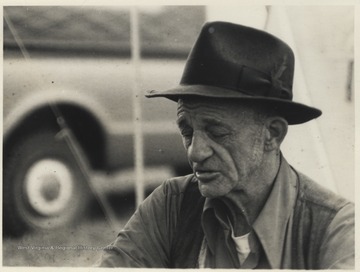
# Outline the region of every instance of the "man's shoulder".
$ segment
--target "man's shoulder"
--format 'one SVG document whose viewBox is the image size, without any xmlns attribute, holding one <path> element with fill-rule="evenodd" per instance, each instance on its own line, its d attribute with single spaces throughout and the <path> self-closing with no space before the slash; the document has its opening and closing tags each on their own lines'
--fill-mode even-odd
<svg viewBox="0 0 360 272">
<path fill-rule="evenodd" d="M 299 267 L 307 267 L 311 269 L 315 269 L 353 267 L 354 237 L 354 204 L 348 200 L 329 190 L 320 185 L 305 175 L 296 171 L 298 178 L 298 194 L 297 201 L 294 212 L 293 239 L 294 248 L 295 252 L 295 256 L 304 256 L 296 259 Z"/>
<path fill-rule="evenodd" d="M 162 188 L 163 186 L 164 193 L 174 195 L 184 194 L 183 193 L 190 188 L 194 188 L 197 187 L 197 183 L 195 178 L 193 174 L 189 174 L 189 175 L 174 177 L 168 179 L 163 183 Z"/>
<path fill-rule="evenodd" d="M 295 171 L 298 177 L 299 182 L 298 183 L 299 187 L 298 194 L 298 201 L 302 202 L 309 206 L 315 206 L 320 209 L 332 211 L 331 210 L 335 212 L 347 205 L 354 205 L 350 201 L 341 196 L 322 186 L 318 183 L 302 173 L 297 171 Z"/>
</svg>

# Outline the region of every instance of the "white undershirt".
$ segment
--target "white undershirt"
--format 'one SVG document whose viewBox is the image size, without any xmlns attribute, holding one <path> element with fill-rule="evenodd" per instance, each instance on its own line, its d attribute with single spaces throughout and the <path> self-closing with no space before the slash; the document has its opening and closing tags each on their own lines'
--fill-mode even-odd
<svg viewBox="0 0 360 272">
<path fill-rule="evenodd" d="M 246 259 L 249 255 L 251 251 L 249 243 L 249 233 L 246 234 L 241 236 L 235 237 L 232 225 L 230 223 L 231 229 L 231 236 L 235 243 L 236 248 L 239 260 L 242 266 Z"/>
<path fill-rule="evenodd" d="M 250 233 L 241 236 L 235 237 L 234 234 L 233 228 L 229 219 L 229 224 L 231 228 L 231 236 L 235 244 L 236 249 L 240 264 L 240 265 L 244 265 L 243 264 L 249 255 L 251 251 L 249 243 L 249 237 Z M 199 268 L 205 268 L 205 263 L 207 247 L 205 237 L 204 237 L 201 248 L 199 256 L 198 261 Z"/>
<path fill-rule="evenodd" d="M 241 265 L 243 265 L 243 264 L 250 253 L 249 239 L 248 238 L 250 233 L 248 233 L 242 236 L 236 237 L 234 236 L 233 231 L 232 232 L 231 236 L 235 243 L 239 259 Z"/>
</svg>

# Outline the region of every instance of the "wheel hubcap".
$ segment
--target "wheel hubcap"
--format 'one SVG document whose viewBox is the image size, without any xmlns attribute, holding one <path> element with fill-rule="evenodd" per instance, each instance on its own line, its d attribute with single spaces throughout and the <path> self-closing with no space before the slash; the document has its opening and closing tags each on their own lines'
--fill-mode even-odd
<svg viewBox="0 0 360 272">
<path fill-rule="evenodd" d="M 31 166 L 25 177 L 25 190 L 30 204 L 33 209 L 40 214 L 46 216 L 52 216 L 58 214 L 66 208 L 72 196 L 73 190 L 73 177 L 70 169 L 61 161 L 54 159 L 42 159 Z"/>
</svg>

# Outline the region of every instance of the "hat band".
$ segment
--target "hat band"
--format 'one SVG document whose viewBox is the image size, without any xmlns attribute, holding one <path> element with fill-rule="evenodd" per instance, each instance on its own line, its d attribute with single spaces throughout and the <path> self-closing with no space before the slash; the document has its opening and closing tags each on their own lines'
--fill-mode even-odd
<svg viewBox="0 0 360 272">
<path fill-rule="evenodd" d="M 188 59 L 180 84 L 185 85 L 197 85 L 195 84 L 207 85 L 225 88 L 232 89 L 251 96 L 273 97 L 291 100 L 292 98 L 291 93 L 288 89 L 283 88 L 279 79 L 274 80 L 273 78 L 265 73 L 244 65 L 239 65 L 221 60 L 215 59 Z"/>
</svg>

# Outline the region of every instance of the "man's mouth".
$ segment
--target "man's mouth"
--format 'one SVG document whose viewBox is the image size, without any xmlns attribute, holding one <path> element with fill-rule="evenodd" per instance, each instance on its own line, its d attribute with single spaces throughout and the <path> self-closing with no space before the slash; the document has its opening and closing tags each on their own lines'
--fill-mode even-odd
<svg viewBox="0 0 360 272">
<path fill-rule="evenodd" d="M 195 174 L 196 178 L 203 182 L 209 181 L 215 179 L 218 175 L 219 173 L 215 171 L 195 171 Z"/>
</svg>

